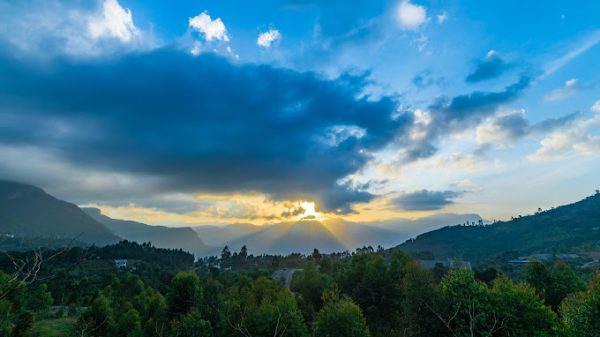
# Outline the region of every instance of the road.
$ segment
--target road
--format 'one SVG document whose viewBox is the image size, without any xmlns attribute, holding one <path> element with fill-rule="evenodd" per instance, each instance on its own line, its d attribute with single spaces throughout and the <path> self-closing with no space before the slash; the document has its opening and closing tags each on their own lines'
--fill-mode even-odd
<svg viewBox="0 0 600 337">
<path fill-rule="evenodd" d="M 273 279 L 278 280 L 282 280 L 285 287 L 290 288 L 294 273 L 297 271 L 301 271 L 303 269 L 287 268 L 283 268 L 285 269 L 280 269 L 274 272 L 271 276 Z"/>
</svg>

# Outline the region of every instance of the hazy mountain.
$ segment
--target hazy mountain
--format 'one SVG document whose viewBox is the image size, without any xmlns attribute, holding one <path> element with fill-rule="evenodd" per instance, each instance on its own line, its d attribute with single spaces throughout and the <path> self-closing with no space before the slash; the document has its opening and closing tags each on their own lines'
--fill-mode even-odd
<svg viewBox="0 0 600 337">
<path fill-rule="evenodd" d="M 211 225 L 204 225 L 192 227 L 192 228 L 203 240 L 205 242 L 212 246 L 223 248 L 228 243 L 238 238 L 260 230 L 266 228 L 266 227 L 245 223 L 235 223 L 223 226 Z"/>
<path fill-rule="evenodd" d="M 212 254 L 218 254 L 226 244 L 232 249 L 237 250 L 245 244 L 253 254 L 270 253 L 280 253 L 285 254 L 295 252 L 310 253 L 315 247 L 324 252 L 347 250 L 352 251 L 356 248 L 369 245 L 375 247 L 380 245 L 386 248 L 398 245 L 410 237 L 431 229 L 443 227 L 444 225 L 477 221 L 481 219 L 479 215 L 473 214 L 442 214 L 415 220 L 405 219 L 394 219 L 382 222 L 366 223 L 358 223 L 346 221 L 342 219 L 328 219 L 322 223 L 315 221 L 309 221 L 287 222 L 260 226 L 244 223 L 221 226 L 204 225 L 193 228 L 206 243 L 220 248 L 214 250 Z"/>
<path fill-rule="evenodd" d="M 75 205 L 58 199 L 46 193 L 42 189 L 26 184 L 4 181 L 0 181 L 0 232 L 32 237 L 41 237 L 62 240 L 76 239 L 86 243 L 92 243 L 100 245 L 116 242 L 120 239 L 102 224 L 94 220 Z"/>
<path fill-rule="evenodd" d="M 379 245 L 389 248 L 390 246 L 394 246 L 406 240 L 409 237 L 401 231 L 378 227 L 366 224 L 351 222 L 340 219 L 324 220 L 324 223 L 327 229 L 335 235 L 337 239 L 344 243 L 350 250 L 364 246 L 371 246 L 376 247 Z"/>
<path fill-rule="evenodd" d="M 437 214 L 416 219 L 395 218 L 383 221 L 367 223 L 372 227 L 383 228 L 404 234 L 406 239 L 423 233 L 447 226 L 469 223 L 478 223 L 479 219 L 487 223 L 488 221 L 482 219 L 480 215 L 476 214 L 466 214 L 444 213 L 442 214 Z"/>
<path fill-rule="evenodd" d="M 150 242 L 155 246 L 159 248 L 172 248 L 176 249 L 180 248 L 186 251 L 199 255 L 203 255 L 210 251 L 215 250 L 211 247 L 208 247 L 199 237 L 195 231 L 187 227 L 176 227 L 154 226 L 134 221 L 113 219 L 102 214 L 100 210 L 96 208 L 82 208 L 84 212 L 97 221 L 103 224 L 114 233 L 124 239 L 140 243 L 145 242 Z"/>
<path fill-rule="evenodd" d="M 250 253 L 257 254 L 288 254 L 293 252 L 306 253 L 311 253 L 315 247 L 324 252 L 343 251 L 350 248 L 339 239 L 322 223 L 318 221 L 299 221 L 297 222 L 287 222 L 271 225 L 254 232 L 233 240 L 228 243 L 229 247 L 234 250 L 238 250 L 241 246 L 246 245 Z"/>
<path fill-rule="evenodd" d="M 429 251 L 438 258 L 447 257 L 460 257 L 473 261 L 480 261 L 507 252 L 514 252 L 520 254 L 555 252 L 561 252 L 565 253 L 580 250 L 600 250 L 600 194 L 595 194 L 578 202 L 535 214 L 518 218 L 513 220 L 484 226 L 449 226 L 420 235 L 400 245 L 402 249 L 413 252 Z"/>
</svg>

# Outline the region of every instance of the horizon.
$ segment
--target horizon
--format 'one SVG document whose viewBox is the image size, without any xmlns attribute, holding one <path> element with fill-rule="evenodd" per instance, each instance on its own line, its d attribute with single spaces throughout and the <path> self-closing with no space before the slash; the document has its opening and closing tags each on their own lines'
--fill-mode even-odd
<svg viewBox="0 0 600 337">
<path fill-rule="evenodd" d="M 592 194 L 600 185 L 600 73 L 597 69 L 600 56 L 600 2 L 570 4 L 556 0 L 542 4 L 513 1 L 482 3 L 475 1 L 357 0 L 351 7 L 335 1 L 290 0 L 243 3 L 228 1 L 181 1 L 176 4 L 135 0 L 99 0 L 87 3 L 65 0 L 15 2 L 0 0 L 0 18 L 6 27 L 0 33 L 0 178 L 39 186 L 52 195 L 84 207 L 96 207 L 109 217 L 175 227 L 240 223 L 260 225 L 309 219 L 371 223 L 399 219 L 415 220 L 443 214 L 476 214 L 491 222 L 575 202 Z"/>
</svg>

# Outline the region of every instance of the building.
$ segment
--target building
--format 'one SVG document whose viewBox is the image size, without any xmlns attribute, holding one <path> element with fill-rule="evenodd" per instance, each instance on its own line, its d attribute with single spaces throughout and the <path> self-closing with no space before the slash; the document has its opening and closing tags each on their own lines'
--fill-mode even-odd
<svg viewBox="0 0 600 337">
<path fill-rule="evenodd" d="M 126 259 L 115 259 L 114 262 L 116 267 L 119 268 L 126 268 L 128 260 Z"/>
</svg>

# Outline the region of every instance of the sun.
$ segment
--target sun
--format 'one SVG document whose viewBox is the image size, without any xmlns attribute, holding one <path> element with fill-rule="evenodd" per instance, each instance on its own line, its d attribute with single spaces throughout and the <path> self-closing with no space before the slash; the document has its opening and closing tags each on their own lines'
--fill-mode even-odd
<svg viewBox="0 0 600 337">
<path fill-rule="evenodd" d="M 316 220 L 321 221 L 325 219 L 324 215 L 316 210 L 316 205 L 314 202 L 306 201 L 301 201 L 300 205 L 304 211 L 303 213 L 299 215 L 299 219 L 302 220 Z"/>
</svg>

